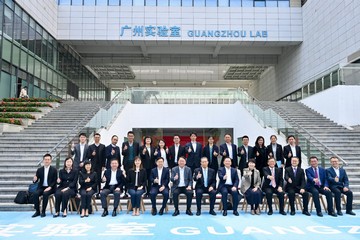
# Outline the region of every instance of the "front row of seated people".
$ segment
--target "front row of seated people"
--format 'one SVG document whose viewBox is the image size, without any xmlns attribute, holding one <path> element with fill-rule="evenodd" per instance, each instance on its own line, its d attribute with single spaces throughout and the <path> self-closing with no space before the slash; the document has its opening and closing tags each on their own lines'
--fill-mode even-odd
<svg viewBox="0 0 360 240">
<path fill-rule="evenodd" d="M 331 216 L 343 215 L 341 208 L 341 193 L 347 197 L 346 214 L 355 215 L 352 209 L 353 194 L 349 188 L 349 181 L 345 170 L 339 167 L 339 160 L 335 157 L 330 158 L 331 167 L 327 169 L 318 166 L 318 160 L 315 156 L 310 158 L 310 167 L 305 170 L 298 166 L 299 160 L 296 156 L 291 158 L 291 166 L 286 168 L 283 175 L 283 169 L 277 167 L 274 158 L 268 158 L 268 166 L 263 168 L 263 179 L 261 179 L 259 170 L 255 168 L 256 163 L 253 159 L 249 159 L 248 166 L 244 170 L 240 186 L 238 169 L 231 167 L 232 161 L 229 157 L 224 159 L 224 167 L 220 167 L 217 173 L 212 169 L 208 167 L 208 161 L 206 157 L 201 158 L 201 166 L 193 171 L 187 166 L 185 157 L 179 157 L 178 165 L 170 170 L 164 167 L 164 159 L 160 156 L 156 161 L 157 167 L 153 168 L 148 176 L 140 157 L 135 157 L 133 167 L 126 172 L 119 169 L 118 161 L 114 159 L 110 163 L 111 168 L 106 169 L 101 180 L 105 185 L 100 192 L 103 211 L 102 218 L 108 215 L 108 203 L 107 198 L 109 194 L 113 194 L 114 204 L 112 216 L 116 216 L 122 190 L 126 186 L 131 199 L 131 206 L 134 216 L 139 216 L 141 199 L 146 190 L 148 177 L 151 183 L 150 196 L 152 206 L 151 215 L 163 215 L 169 196 L 169 185 L 171 185 L 171 191 L 175 209 L 172 215 L 175 216 L 179 215 L 179 195 L 183 193 L 186 197 L 186 215 L 193 215 L 191 208 L 193 189 L 196 195 L 197 216 L 201 215 L 201 202 L 204 193 L 208 194 L 210 202 L 209 215 L 216 215 L 214 208 L 217 193 L 221 193 L 221 202 L 223 209 L 223 216 L 227 216 L 229 195 L 231 196 L 233 215 L 238 216 L 238 204 L 243 194 L 247 203 L 251 208 L 251 215 L 259 215 L 263 196 L 265 196 L 268 208 L 268 216 L 273 214 L 272 202 L 274 193 L 277 196 L 280 214 L 285 215 L 284 206 L 285 192 L 288 196 L 290 208 L 290 215 L 295 215 L 295 198 L 297 193 L 302 196 L 303 204 L 302 214 L 309 216 L 308 206 L 310 193 L 314 202 L 317 216 L 323 216 L 320 204 L 320 194 L 325 195 L 327 202 L 327 212 Z M 53 217 L 60 217 L 60 204 L 63 218 L 67 216 L 67 208 L 69 199 L 80 193 L 80 218 L 88 217 L 91 212 L 91 202 L 98 185 L 98 177 L 92 166 L 90 161 L 85 161 L 83 170 L 79 171 L 73 168 L 73 158 L 66 158 L 63 169 L 58 172 L 51 164 L 52 158 L 51 154 L 45 154 L 43 158 L 43 166 L 38 169 L 33 179 L 33 183 L 38 182 L 38 188 L 34 195 L 34 207 L 36 211 L 32 217 L 45 217 L 45 212 L 50 194 L 55 194 L 55 213 Z M 158 213 L 156 206 L 156 199 L 158 194 L 162 195 L 162 204 Z M 336 205 L 335 213 L 332 199 L 334 195 Z M 42 196 L 42 206 L 40 210 L 39 197 Z M 195 180 L 195 189 L 192 187 Z"/>
</svg>

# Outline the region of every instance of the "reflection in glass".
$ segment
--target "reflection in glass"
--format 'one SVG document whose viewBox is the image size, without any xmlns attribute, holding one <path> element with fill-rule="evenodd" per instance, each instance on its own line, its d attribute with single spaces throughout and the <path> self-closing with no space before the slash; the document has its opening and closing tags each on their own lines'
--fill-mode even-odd
<svg viewBox="0 0 360 240">
<path fill-rule="evenodd" d="M 205 0 L 194 0 L 194 6 L 197 7 L 204 7 L 205 5 Z"/>
<path fill-rule="evenodd" d="M 217 7 L 217 0 L 206 0 L 206 6 L 209 7 Z"/>
<path fill-rule="evenodd" d="M 230 0 L 230 6 L 233 7 L 241 7 L 241 0 Z"/>
<path fill-rule="evenodd" d="M 193 1 L 191 0 L 182 0 L 182 6 L 193 6 Z"/>
</svg>

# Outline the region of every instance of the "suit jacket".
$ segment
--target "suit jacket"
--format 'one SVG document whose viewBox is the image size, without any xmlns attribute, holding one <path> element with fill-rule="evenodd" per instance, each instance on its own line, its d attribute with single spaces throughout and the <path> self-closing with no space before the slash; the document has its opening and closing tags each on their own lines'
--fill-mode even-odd
<svg viewBox="0 0 360 240">
<path fill-rule="evenodd" d="M 229 157 L 229 152 L 226 143 L 220 145 L 220 154 L 222 157 L 221 163 L 220 166 L 223 167 L 224 167 L 224 165 L 223 163 L 225 158 L 228 157 Z M 237 146 L 234 144 L 231 144 L 232 148 L 233 157 L 232 161 L 232 165 L 231 166 L 235 168 L 238 167 L 237 149 Z M 226 154 L 224 157 L 223 153 L 225 150 Z"/>
<path fill-rule="evenodd" d="M 125 168 L 132 168 L 133 162 L 134 159 L 129 159 L 129 142 L 127 141 L 123 143 L 121 149 L 123 157 L 123 164 Z M 135 157 L 139 155 L 139 143 L 134 141 L 133 144 L 133 157 Z M 125 151 L 124 148 L 126 145 L 127 147 L 127 149 Z"/>
<path fill-rule="evenodd" d="M 285 163 L 285 167 L 287 167 L 291 166 L 291 159 L 292 155 L 290 158 L 288 156 L 289 152 L 292 152 L 291 149 L 290 145 L 286 145 L 288 146 L 285 146 L 283 151 L 284 157 L 286 161 Z M 295 147 L 296 151 L 296 155 L 299 159 L 299 163 L 298 166 L 301 167 L 301 149 L 297 144 Z"/>
<path fill-rule="evenodd" d="M 85 172 L 79 172 L 79 179 L 80 189 L 86 190 L 86 189 L 90 187 L 95 191 L 96 191 L 97 187 L 97 173 L 95 172 L 90 172 L 90 174 L 89 174 Z M 90 182 L 85 182 L 85 181 L 88 177 L 90 178 Z"/>
<path fill-rule="evenodd" d="M 239 165 L 239 169 L 243 169 L 247 167 L 246 154 L 246 150 L 244 146 L 245 145 L 243 145 L 238 148 L 238 155 L 240 158 Z M 253 148 L 254 147 L 248 146 L 248 160 L 252 158 L 254 158 L 253 153 Z M 245 151 L 244 152 L 244 154 L 241 154 L 241 150 Z"/>
<path fill-rule="evenodd" d="M 248 173 L 252 171 L 248 168 L 244 168 L 246 169 L 243 169 L 243 174 L 241 184 L 241 193 L 243 194 L 251 187 L 251 175 Z M 259 170 L 255 169 L 254 170 L 254 186 L 258 188 L 260 188 L 261 184 L 261 179 Z"/>
<path fill-rule="evenodd" d="M 115 184 L 115 188 L 120 188 L 125 185 L 125 180 L 121 170 L 119 168 L 116 173 L 116 176 L 117 184 Z M 110 188 L 111 174 L 112 172 L 111 167 L 110 169 L 106 169 L 104 173 L 105 179 L 106 177 L 105 186 L 104 185 L 103 189 L 108 189 Z"/>
<path fill-rule="evenodd" d="M 283 151 L 282 145 L 278 144 L 276 144 L 276 156 L 274 156 L 272 145 L 273 144 L 271 144 L 267 146 L 267 152 L 268 156 L 270 156 L 270 152 L 271 153 L 273 157 L 274 157 L 276 161 L 281 161 L 282 164 L 284 164 L 284 160 Z"/>
<path fill-rule="evenodd" d="M 157 158 L 162 156 L 161 153 L 160 148 L 156 148 L 155 151 L 156 152 L 157 150 L 157 154 L 155 155 L 154 153 L 154 167 L 156 167 L 155 161 Z M 164 150 L 165 150 L 165 156 L 169 166 L 170 151 L 171 150 L 168 150 L 168 153 L 166 153 L 166 149 L 168 149 L 170 149 L 166 147 Z"/>
<path fill-rule="evenodd" d="M 60 169 L 59 172 L 59 178 L 61 181 L 58 187 L 58 188 L 63 189 L 68 187 L 73 190 L 75 191 L 77 190 L 78 174 L 79 173 L 77 170 L 73 169 L 68 173 L 65 169 Z"/>
<path fill-rule="evenodd" d="M 201 166 L 200 168 L 196 168 L 194 171 L 193 180 L 196 182 L 195 189 L 201 188 L 205 188 L 204 182 L 204 178 L 203 169 Z M 207 176 L 207 187 L 208 187 L 212 186 L 214 190 L 216 187 L 216 171 L 208 167 Z M 199 172 L 201 173 L 201 178 L 198 179 L 196 178 Z"/>
<path fill-rule="evenodd" d="M 74 149 L 75 150 L 71 151 L 71 155 L 74 156 L 74 169 L 78 170 L 80 168 L 79 164 L 84 161 L 87 160 L 88 144 L 85 144 L 84 149 L 83 155 L 83 159 L 80 159 L 81 155 L 80 144 L 76 144 Z"/>
<path fill-rule="evenodd" d="M 271 173 L 270 166 L 269 168 L 268 166 L 263 168 L 264 180 L 262 187 L 262 189 L 270 188 L 273 187 L 269 184 L 271 184 L 271 180 L 266 177 L 273 175 Z M 282 169 L 278 168 L 275 167 L 275 175 L 276 189 L 279 187 L 283 187 L 283 180 L 282 173 Z"/>
<path fill-rule="evenodd" d="M 57 170 L 55 167 L 51 166 L 49 166 L 49 170 L 47 178 L 48 187 L 51 187 L 52 190 L 57 188 Z M 44 169 L 45 167 L 43 166 L 39 168 L 38 168 L 36 172 L 37 181 L 33 182 L 39 182 L 38 186 L 38 190 L 39 189 L 43 187 L 44 179 L 44 173 L 45 175 Z"/>
<path fill-rule="evenodd" d="M 212 150 L 210 153 L 210 148 L 208 143 L 203 149 L 202 154 L 203 157 L 207 157 L 209 163 L 208 167 L 213 169 L 215 170 L 215 174 L 217 173 L 219 166 L 218 161 L 219 151 L 219 147 L 215 145 L 213 145 Z M 218 155 L 216 156 L 212 155 L 214 154 L 215 151 Z M 212 161 L 210 161 L 210 156 L 212 156 Z"/>
<path fill-rule="evenodd" d="M 173 168 L 171 174 L 171 182 L 173 182 L 172 188 L 171 188 L 173 192 L 178 187 L 180 180 L 180 173 L 179 166 L 177 166 Z M 190 168 L 186 166 L 184 166 L 184 177 L 185 187 L 189 187 L 188 186 L 192 187 L 193 184 L 192 179 L 192 173 Z M 177 174 L 179 178 L 176 181 L 174 178 L 176 175 Z"/>
<path fill-rule="evenodd" d="M 110 164 L 112 159 L 117 159 L 119 164 L 119 169 L 121 166 L 121 159 L 120 150 L 119 146 L 117 146 L 113 147 L 111 143 L 110 145 L 107 146 L 105 150 L 106 158 L 106 169 L 110 169 L 111 168 Z M 115 151 L 115 153 L 113 155 L 112 152 L 113 148 Z"/>
<path fill-rule="evenodd" d="M 268 166 L 267 161 L 268 161 L 268 157 L 267 150 L 265 146 L 263 148 L 257 147 L 259 146 L 254 146 L 253 149 L 253 156 L 255 157 L 256 167 L 260 172 L 264 167 Z M 256 156 L 257 151 L 259 154 L 259 156 Z"/>
<path fill-rule="evenodd" d="M 175 153 L 175 145 L 174 145 L 169 148 L 169 158 L 168 160 L 169 168 L 173 168 L 173 167 L 178 165 L 178 158 L 182 156 L 185 157 L 186 153 L 185 152 L 185 147 L 180 145 L 178 150 L 177 159 L 175 159 L 176 154 Z"/>
<path fill-rule="evenodd" d="M 128 189 L 134 189 L 135 187 L 135 183 L 136 173 L 134 169 L 130 169 L 127 174 L 126 179 L 128 185 Z M 138 178 L 138 186 L 143 186 L 143 189 L 146 190 L 147 182 L 147 177 L 146 170 L 147 169 L 143 168 L 139 171 Z"/>
<path fill-rule="evenodd" d="M 187 161 L 186 165 L 190 167 L 192 166 L 199 167 L 200 165 L 200 161 L 202 154 L 202 146 L 198 141 L 196 144 L 196 151 L 195 153 L 191 142 L 190 142 L 185 145 L 185 152 L 188 154 Z M 192 151 L 189 153 L 188 151 L 189 147 Z"/>
<path fill-rule="evenodd" d="M 220 191 L 222 187 L 224 187 L 226 182 L 227 181 L 222 178 L 226 175 L 226 171 L 225 167 L 220 167 L 218 171 L 219 183 L 218 187 L 218 191 Z M 239 182 L 239 177 L 236 168 L 231 167 L 231 172 L 232 186 L 238 188 Z"/>
<path fill-rule="evenodd" d="M 154 155 L 155 149 L 154 147 L 150 146 L 150 153 L 147 149 L 145 145 L 142 145 L 139 150 L 141 159 L 142 161 L 143 167 L 148 170 L 149 170 L 155 167 L 155 162 L 156 156 Z M 143 150 L 145 147 L 146 151 L 144 155 L 143 153 Z"/>
<path fill-rule="evenodd" d="M 92 168 L 94 170 L 100 174 L 99 170 L 103 167 L 105 167 L 106 157 L 105 150 L 105 146 L 104 144 L 100 144 L 98 148 L 98 151 L 94 157 L 92 154 L 94 150 L 95 152 L 97 148 L 95 144 L 93 144 L 88 147 L 88 155 L 87 153 L 88 158 L 91 162 Z"/>
<path fill-rule="evenodd" d="M 336 173 L 334 169 L 331 167 L 327 169 L 326 170 L 327 179 L 330 188 L 335 187 L 339 187 L 343 188 L 344 187 L 349 188 L 349 180 L 346 172 L 344 168 L 339 168 L 339 181 L 337 182 L 335 182 Z"/>
<path fill-rule="evenodd" d="M 289 167 L 285 168 L 285 181 L 287 182 L 286 184 L 285 191 L 287 191 L 290 189 L 295 189 L 299 190 L 301 189 L 305 189 L 306 185 L 305 178 L 305 174 L 303 169 L 299 167 L 296 168 L 296 176 L 294 176 L 294 174 L 293 167 Z M 289 178 L 291 178 L 292 182 L 293 183 L 289 183 Z"/>
<path fill-rule="evenodd" d="M 154 182 L 155 179 L 158 178 L 159 178 L 158 169 L 157 167 L 156 167 L 151 170 L 150 181 L 152 184 L 152 186 L 157 186 L 161 187 L 162 186 L 166 187 L 164 188 L 169 188 L 169 180 L 170 182 L 169 173 L 169 168 L 163 168 L 161 177 L 160 181 L 161 185 L 159 186 L 160 185 L 159 184 Z"/>
<path fill-rule="evenodd" d="M 306 189 L 309 190 L 310 188 L 315 186 L 314 177 L 315 179 L 315 173 L 313 168 L 311 167 L 310 167 L 305 170 L 307 178 L 307 180 Z M 320 180 L 320 188 L 329 187 L 328 181 L 327 180 L 326 171 L 324 168 L 320 167 L 318 167 L 318 171 L 319 171 L 318 177 Z"/>
</svg>

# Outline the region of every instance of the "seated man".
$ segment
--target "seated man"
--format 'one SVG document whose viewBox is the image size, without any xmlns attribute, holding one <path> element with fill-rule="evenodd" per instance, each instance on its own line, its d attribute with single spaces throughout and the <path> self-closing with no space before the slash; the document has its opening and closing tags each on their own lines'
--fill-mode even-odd
<svg viewBox="0 0 360 240">
<path fill-rule="evenodd" d="M 39 182 L 38 187 L 36 191 L 33 193 L 34 203 L 35 212 L 32 217 L 36 217 L 40 215 L 39 198 L 39 196 L 43 196 L 43 202 L 41 212 L 41 217 L 46 217 L 45 212 L 47 207 L 48 201 L 48 199 L 50 195 L 55 193 L 57 185 L 56 183 L 57 179 L 57 170 L 55 167 L 51 166 L 52 156 L 49 154 L 45 154 L 43 157 L 43 166 L 37 169 L 36 174 L 33 179 L 33 183 L 40 181 Z"/>
<path fill-rule="evenodd" d="M 167 202 L 169 198 L 169 169 L 164 167 L 163 168 L 164 163 L 164 159 L 161 157 L 156 158 L 156 163 L 157 167 L 153 168 L 151 171 L 150 177 L 151 187 L 150 194 L 152 206 L 152 215 L 156 215 L 157 214 L 156 203 L 156 197 L 159 193 L 163 195 L 162 207 L 160 208 L 159 215 L 163 215 L 164 210 L 166 207 Z"/>
<path fill-rule="evenodd" d="M 102 180 L 105 184 L 104 188 L 102 189 L 100 194 L 101 196 L 101 200 L 102 206 L 104 210 L 102 214 L 102 217 L 104 217 L 108 215 L 108 213 L 107 196 L 112 193 L 114 196 L 114 208 L 112 214 L 114 218 L 117 214 L 117 210 L 120 200 L 121 189 L 124 184 L 125 181 L 122 172 L 118 167 L 119 166 L 118 159 L 114 158 L 115 159 L 111 159 L 110 166 L 111 168 L 105 170 Z"/>
<path fill-rule="evenodd" d="M 303 209 L 302 213 L 305 215 L 310 216 L 310 212 L 309 214 L 308 209 L 309 194 L 305 189 L 305 177 L 304 170 L 300 167 L 298 165 L 300 160 L 296 157 L 292 157 L 291 160 L 291 167 L 287 167 L 285 170 L 285 181 L 287 182 L 286 187 L 286 192 L 288 193 L 289 201 L 291 209 L 290 215 L 295 215 L 295 193 L 301 194 L 303 199 Z"/>
<path fill-rule="evenodd" d="M 172 216 L 176 216 L 180 214 L 179 211 L 178 204 L 179 206 L 179 196 L 181 193 L 186 195 L 187 201 L 186 199 L 186 203 L 187 207 L 186 214 L 191 216 L 193 215 L 191 211 L 191 204 L 193 192 L 192 191 L 192 175 L 191 170 L 189 167 L 185 166 L 186 162 L 185 158 L 184 157 L 180 157 L 178 161 L 178 166 L 174 167 L 172 170 L 171 176 L 171 180 L 173 183 L 172 190 L 173 194 L 173 198 L 175 210 Z"/>
<path fill-rule="evenodd" d="M 195 187 L 196 197 L 197 210 L 196 214 L 197 216 L 201 215 L 201 202 L 203 194 L 204 193 L 208 193 L 210 198 L 210 209 L 209 213 L 212 215 L 216 215 L 214 208 L 216 197 L 216 190 L 215 192 L 216 184 L 216 179 L 215 170 L 212 169 L 208 167 L 209 162 L 208 161 L 207 157 L 202 157 L 200 162 L 201 166 L 200 168 L 196 168 L 194 172 L 194 180 L 196 183 Z"/>
<path fill-rule="evenodd" d="M 339 216 L 343 215 L 341 211 L 341 193 L 343 193 L 347 198 L 346 210 L 346 214 L 352 215 L 356 215 L 352 210 L 353 194 L 351 190 L 349 188 L 349 181 L 345 169 L 339 167 L 339 161 L 337 157 L 331 157 L 330 159 L 331 167 L 326 170 L 327 176 L 327 178 L 331 192 L 333 192 L 335 196 L 335 201 L 337 213 Z"/>
<path fill-rule="evenodd" d="M 218 192 L 220 192 L 222 196 L 222 199 L 221 199 L 223 207 L 223 216 L 227 216 L 227 200 L 228 194 L 232 194 L 233 206 L 233 213 L 235 216 L 239 216 L 237 209 L 239 201 L 239 195 L 238 191 L 239 179 L 237 171 L 237 169 L 232 167 L 232 161 L 229 157 L 225 157 L 223 162 L 224 166 L 224 167 L 219 168 L 218 173 L 219 178 L 220 180 L 218 188 Z"/>
<path fill-rule="evenodd" d="M 272 198 L 274 193 L 278 195 L 277 196 L 279 200 L 279 213 L 283 215 L 287 215 L 286 214 L 284 210 L 284 198 L 283 183 L 282 170 L 278 168 L 275 167 L 275 160 L 272 156 L 268 160 L 268 166 L 263 168 L 264 178 L 264 180 L 262 188 L 266 195 L 267 203 L 269 208 L 268 215 L 272 215 L 273 214 L 272 203 Z"/>
</svg>

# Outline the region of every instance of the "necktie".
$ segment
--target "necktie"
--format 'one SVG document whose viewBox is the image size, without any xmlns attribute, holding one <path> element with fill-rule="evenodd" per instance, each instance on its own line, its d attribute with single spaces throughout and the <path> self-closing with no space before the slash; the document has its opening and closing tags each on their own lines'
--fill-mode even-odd
<svg viewBox="0 0 360 240">
<path fill-rule="evenodd" d="M 296 168 L 293 168 L 294 176 L 295 178 L 296 176 Z"/>
<path fill-rule="evenodd" d="M 318 178 L 318 173 L 316 168 L 314 168 L 314 177 L 317 178 Z M 320 186 L 320 181 L 319 181 L 315 183 L 316 186 Z"/>
<path fill-rule="evenodd" d="M 203 172 L 204 178 L 204 186 L 207 187 L 208 185 L 207 172 L 207 170 L 204 170 L 204 174 Z"/>
<path fill-rule="evenodd" d="M 271 171 L 273 179 L 271 181 L 271 185 L 274 189 L 276 187 L 275 174 L 274 168 L 272 168 Z"/>
</svg>

